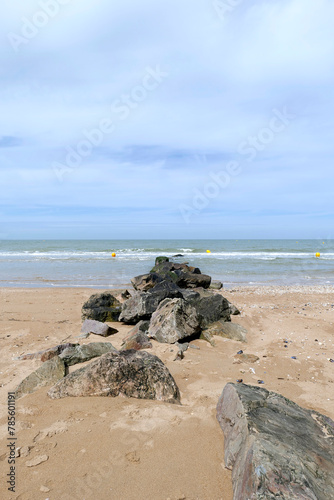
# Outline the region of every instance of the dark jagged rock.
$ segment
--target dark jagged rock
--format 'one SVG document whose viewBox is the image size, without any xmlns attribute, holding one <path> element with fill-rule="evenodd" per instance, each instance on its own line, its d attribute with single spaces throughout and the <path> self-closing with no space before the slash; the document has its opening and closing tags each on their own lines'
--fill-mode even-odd
<svg viewBox="0 0 334 500">
<path fill-rule="evenodd" d="M 134 324 L 141 320 L 145 320 L 149 319 L 158 306 L 160 302 L 166 298 L 175 298 L 182 297 L 182 292 L 179 287 L 173 283 L 168 281 L 163 281 L 146 292 L 135 292 L 133 296 L 122 305 L 122 311 L 119 320 L 129 324 Z"/>
<path fill-rule="evenodd" d="M 199 287 L 208 288 L 210 285 L 211 277 L 207 275 L 201 274 L 200 269 L 195 267 L 189 266 L 184 263 L 180 264 L 172 262 L 162 262 L 154 267 L 151 272 L 161 277 L 165 280 L 170 280 L 177 284 L 181 288 L 194 288 Z"/>
<path fill-rule="evenodd" d="M 230 314 L 233 315 L 239 315 L 241 314 L 239 309 L 236 306 L 229 302 Z"/>
<path fill-rule="evenodd" d="M 15 392 L 15 397 L 17 399 L 27 394 L 35 392 L 39 388 L 49 385 L 53 384 L 65 376 L 65 365 L 63 361 L 58 357 L 60 356 L 56 356 L 51 359 L 45 362 L 36 370 L 24 379 L 18 386 Z"/>
<path fill-rule="evenodd" d="M 268 391 L 264 388 L 254 387 L 243 384 L 233 384 L 229 383 L 225 387 L 217 405 L 217 417 L 225 435 L 225 466 L 232 469 L 234 500 L 262 500 L 266 499 L 271 500 L 327 500 L 334 497 L 334 422 L 329 418 L 315 411 L 304 409 L 281 395 Z"/>
<path fill-rule="evenodd" d="M 82 320 L 90 319 L 102 322 L 111 321 L 109 322 L 118 321 L 121 310 L 121 304 L 111 293 L 107 292 L 92 295 L 87 302 L 85 302 L 82 308 Z"/>
<path fill-rule="evenodd" d="M 138 332 L 132 335 L 127 337 L 123 342 L 122 349 L 128 349 L 126 350 L 132 349 L 139 350 L 143 349 L 152 348 L 153 347 L 146 333 L 142 331 L 138 331 Z"/>
<path fill-rule="evenodd" d="M 77 343 L 64 343 L 66 344 L 61 344 L 51 348 L 46 349 L 46 350 L 35 352 L 37 353 L 31 353 L 23 355 L 15 359 L 21 360 L 36 359 L 42 360 L 40 361 L 45 362 L 51 359 L 60 354 L 66 349 L 70 347 L 74 347 L 78 345 Z"/>
<path fill-rule="evenodd" d="M 105 337 L 109 336 L 118 332 L 118 330 L 107 325 L 106 324 L 99 321 L 86 319 L 83 324 L 81 330 L 82 333 L 91 333 L 97 335 L 99 335 Z"/>
<path fill-rule="evenodd" d="M 111 343 L 103 342 L 94 342 L 89 344 L 76 346 L 77 347 L 71 347 L 67 349 L 62 352 L 59 357 L 63 360 L 66 366 L 69 366 L 88 361 L 96 357 L 98 357 L 111 351 L 117 351 Z"/>
<path fill-rule="evenodd" d="M 157 309 L 153 314 L 150 323 L 148 334 L 149 337 L 163 343 L 174 343 L 185 338 L 190 337 L 196 334 L 200 335 L 200 323 L 201 319 L 197 313 L 196 309 L 190 304 L 183 299 L 179 298 L 175 299 L 166 299 L 160 303 Z"/>
<path fill-rule="evenodd" d="M 157 274 L 155 273 L 150 273 L 146 274 L 137 276 L 130 280 L 135 290 L 146 291 L 152 288 L 163 280 L 163 278 Z"/>
<path fill-rule="evenodd" d="M 196 309 L 201 318 L 201 327 L 205 328 L 212 323 L 219 320 L 230 321 L 230 310 L 228 301 L 220 294 L 199 288 L 190 293 L 185 291 L 183 294 L 184 298 Z"/>
<path fill-rule="evenodd" d="M 247 336 L 246 338 L 247 330 L 243 327 L 235 323 L 227 322 L 220 320 L 209 325 L 205 331 L 210 335 L 214 335 L 223 337 L 242 342 L 247 342 Z"/>
<path fill-rule="evenodd" d="M 180 403 L 180 397 L 179 390 L 171 374 L 159 358 L 144 351 L 127 350 L 119 352 L 110 352 L 100 357 L 88 365 L 71 373 L 49 390 L 48 394 L 50 398 L 55 399 L 70 396 L 74 397 L 83 396 L 110 396 L 114 397 L 120 395 L 142 399 L 154 399 L 172 403 Z"/>
</svg>

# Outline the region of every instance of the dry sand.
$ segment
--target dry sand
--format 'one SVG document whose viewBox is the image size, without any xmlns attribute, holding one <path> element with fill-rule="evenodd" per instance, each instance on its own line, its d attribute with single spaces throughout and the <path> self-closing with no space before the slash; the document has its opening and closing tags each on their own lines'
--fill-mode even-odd
<svg viewBox="0 0 334 500">
<path fill-rule="evenodd" d="M 231 473 L 224 468 L 224 438 L 214 414 L 217 401 L 226 383 L 242 378 L 245 383 L 258 385 L 258 380 L 263 380 L 267 389 L 279 392 L 304 407 L 315 409 L 334 419 L 334 364 L 328 360 L 334 357 L 334 289 L 330 287 L 256 288 L 237 288 L 222 293 L 243 312 L 240 316 L 234 316 L 231 320 L 248 328 L 248 344 L 215 337 L 216 348 L 201 339 L 192 343 L 201 349 L 188 349 L 183 360 L 175 361 L 176 347 L 155 343 L 150 351 L 163 359 L 181 390 L 182 406 L 152 401 L 121 398 L 70 398 L 49 400 L 46 387 L 17 401 L 17 446 L 21 448 L 21 455 L 17 460 L 17 485 L 15 494 L 7 491 L 5 477 L 8 472 L 7 453 L 7 393 L 14 390 L 20 381 L 40 365 L 37 360 L 15 361 L 16 356 L 44 349 L 63 342 L 78 341 L 81 325 L 81 305 L 94 291 L 90 289 L 1 289 L 1 365 L 0 412 L 1 450 L 0 455 L 1 499 L 40 500 L 87 500 L 91 499 L 140 500 L 196 500 L 232 500 Z M 117 348 L 131 327 L 110 322 L 120 332 L 107 339 Z M 240 350 L 260 357 L 255 364 L 235 363 L 234 355 Z M 80 343 L 107 340 L 92 336 Z"/>
</svg>

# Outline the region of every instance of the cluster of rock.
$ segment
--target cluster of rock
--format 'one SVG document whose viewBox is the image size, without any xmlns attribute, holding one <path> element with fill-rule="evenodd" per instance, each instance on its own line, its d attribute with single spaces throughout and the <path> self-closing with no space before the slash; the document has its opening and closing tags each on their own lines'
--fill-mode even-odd
<svg viewBox="0 0 334 500">
<path fill-rule="evenodd" d="M 131 281 L 135 290 L 133 294 L 122 303 L 109 293 L 97 294 L 91 297 L 84 305 L 82 311 L 82 317 L 102 321 L 107 317 L 111 316 L 127 324 L 136 325 L 143 321 L 140 336 L 136 329 L 132 332 L 133 336 L 127 339 L 127 345 L 133 345 L 149 347 L 149 337 L 162 343 L 173 343 L 201 337 L 210 340 L 213 334 L 224 336 L 246 342 L 245 331 L 240 326 L 230 323 L 232 314 L 239 314 L 238 309 L 227 301 L 223 296 L 207 289 L 211 286 L 211 277 L 201 273 L 199 268 L 169 261 L 168 257 L 157 257 L 154 267 L 149 273 L 135 277 Z M 216 283 L 213 289 L 218 289 L 223 285 Z"/>
</svg>

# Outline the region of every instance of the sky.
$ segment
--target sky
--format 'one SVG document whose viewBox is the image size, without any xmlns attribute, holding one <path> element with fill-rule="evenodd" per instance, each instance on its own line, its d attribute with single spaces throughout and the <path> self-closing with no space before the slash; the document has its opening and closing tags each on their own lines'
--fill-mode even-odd
<svg viewBox="0 0 334 500">
<path fill-rule="evenodd" d="M 3 0 L 0 23 L 0 239 L 128 238 L 334 238 L 333 180 L 334 66 L 334 2 L 330 0 L 173 0 L 164 3 L 151 0 L 14 0 Z"/>
</svg>

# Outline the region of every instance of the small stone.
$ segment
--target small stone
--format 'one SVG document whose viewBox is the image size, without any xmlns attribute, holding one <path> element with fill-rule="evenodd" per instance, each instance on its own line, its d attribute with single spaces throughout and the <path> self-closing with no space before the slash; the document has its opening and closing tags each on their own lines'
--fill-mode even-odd
<svg viewBox="0 0 334 500">
<path fill-rule="evenodd" d="M 25 464 L 27 467 L 31 467 L 36 466 L 42 463 L 47 461 L 50 458 L 46 455 L 39 455 L 41 456 L 36 456 L 35 458 L 31 460 L 26 462 Z"/>
<path fill-rule="evenodd" d="M 243 354 L 243 350 L 241 350 L 237 352 L 238 355 Z"/>
<path fill-rule="evenodd" d="M 236 382 L 238 383 L 242 383 L 243 381 L 243 379 L 237 379 Z"/>
<path fill-rule="evenodd" d="M 264 381 L 262 380 L 258 380 L 258 384 L 264 384 Z"/>
<path fill-rule="evenodd" d="M 40 488 L 40 491 L 46 493 L 50 491 L 51 490 L 47 487 L 42 485 Z"/>
<path fill-rule="evenodd" d="M 291 356 L 291 360 L 292 359 L 296 360 L 298 358 L 295 356 Z"/>
</svg>

